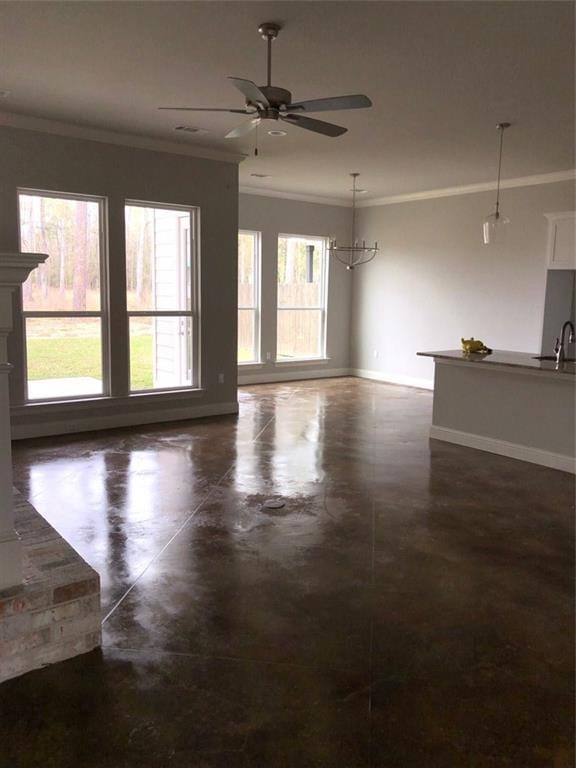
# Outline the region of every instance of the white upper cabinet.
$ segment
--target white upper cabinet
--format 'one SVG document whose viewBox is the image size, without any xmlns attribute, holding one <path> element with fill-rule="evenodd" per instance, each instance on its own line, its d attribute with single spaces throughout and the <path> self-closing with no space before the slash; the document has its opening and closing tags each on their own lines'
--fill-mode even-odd
<svg viewBox="0 0 576 768">
<path fill-rule="evenodd" d="M 575 236 L 576 220 L 576 211 L 552 213 L 545 214 L 548 221 L 547 265 L 549 269 L 576 269 L 576 240 Z"/>
</svg>

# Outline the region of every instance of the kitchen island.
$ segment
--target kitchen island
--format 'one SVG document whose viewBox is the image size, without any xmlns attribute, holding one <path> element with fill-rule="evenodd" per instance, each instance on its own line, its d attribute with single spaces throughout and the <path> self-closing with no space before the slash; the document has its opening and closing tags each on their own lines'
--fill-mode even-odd
<svg viewBox="0 0 576 768">
<path fill-rule="evenodd" d="M 435 359 L 433 419 L 430 437 L 574 473 L 576 472 L 576 363 L 568 362 L 558 365 L 554 360 L 537 359 L 537 354 L 506 351 L 495 351 L 490 354 L 466 354 L 458 349 L 417 353 Z"/>
</svg>

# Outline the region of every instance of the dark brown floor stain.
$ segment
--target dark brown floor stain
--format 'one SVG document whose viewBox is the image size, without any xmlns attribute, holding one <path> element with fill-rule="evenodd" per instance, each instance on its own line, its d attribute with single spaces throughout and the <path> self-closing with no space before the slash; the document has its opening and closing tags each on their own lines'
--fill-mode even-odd
<svg viewBox="0 0 576 768">
<path fill-rule="evenodd" d="M 15 444 L 15 485 L 101 574 L 106 617 L 104 649 L 0 686 L 0 768 L 116 768 L 166 766 L 201 768 L 568 768 L 573 766 L 573 628 L 574 478 L 564 473 L 428 439 L 431 393 L 351 379 L 243 388 L 240 416 Z M 286 502 L 281 510 L 267 510 L 261 505 L 272 497 Z"/>
</svg>

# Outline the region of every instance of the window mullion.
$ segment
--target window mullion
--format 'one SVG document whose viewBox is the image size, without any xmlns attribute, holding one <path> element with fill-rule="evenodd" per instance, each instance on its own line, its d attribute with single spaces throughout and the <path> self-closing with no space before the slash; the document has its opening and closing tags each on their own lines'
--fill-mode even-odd
<svg viewBox="0 0 576 768">
<path fill-rule="evenodd" d="M 130 310 L 127 313 L 128 317 L 195 317 L 195 312 L 188 310 L 174 310 L 176 311 L 168 310 L 165 311 L 161 310 L 144 310 L 140 311 Z"/>
<path fill-rule="evenodd" d="M 115 397 L 126 397 L 129 393 L 129 348 L 128 341 L 129 327 L 126 315 L 126 256 L 125 237 L 124 200 L 120 195 L 109 198 L 107 223 L 109 247 L 108 254 L 108 321 L 110 342 L 109 347 L 109 357 L 111 370 L 110 389 L 110 394 Z"/>
<path fill-rule="evenodd" d="M 100 311 L 78 311 L 76 312 L 72 311 L 68 312 L 62 311 L 63 312 L 53 311 L 23 311 L 23 317 L 28 318 L 103 318 L 104 313 Z"/>
</svg>

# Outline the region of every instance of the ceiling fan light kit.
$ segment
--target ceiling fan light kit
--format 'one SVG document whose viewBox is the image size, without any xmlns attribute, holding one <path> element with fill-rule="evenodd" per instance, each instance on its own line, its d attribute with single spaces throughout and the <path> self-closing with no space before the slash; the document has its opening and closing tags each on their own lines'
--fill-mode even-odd
<svg viewBox="0 0 576 768">
<path fill-rule="evenodd" d="M 492 245 L 501 239 L 503 227 L 511 222 L 510 220 L 500 212 L 500 192 L 501 170 L 504 131 L 512 125 L 508 122 L 501 122 L 496 125 L 499 135 L 498 162 L 497 179 L 497 192 L 494 212 L 488 215 L 483 222 L 483 243 L 487 246 Z"/>
<path fill-rule="evenodd" d="M 338 244 L 336 239 L 330 240 L 328 248 L 329 254 L 335 257 L 351 271 L 357 266 L 367 263 L 374 259 L 379 249 L 376 241 L 373 246 L 367 246 L 364 240 L 360 243 L 356 238 L 356 197 L 357 191 L 356 184 L 359 173 L 355 172 L 350 174 L 353 180 L 352 195 L 352 236 L 350 245 L 342 245 Z"/>
<path fill-rule="evenodd" d="M 372 102 L 367 96 L 360 94 L 323 98 L 292 103 L 292 93 L 284 88 L 272 85 L 272 44 L 282 28 L 280 24 L 273 22 L 266 22 L 259 25 L 258 30 L 261 36 L 267 43 L 267 85 L 259 86 L 250 80 L 234 77 L 229 78 L 234 86 L 242 93 L 245 99 L 245 109 L 230 108 L 180 107 L 158 107 L 162 110 L 187 111 L 204 111 L 225 112 L 248 115 L 251 119 L 226 134 L 225 138 L 240 138 L 254 130 L 263 120 L 281 121 L 302 129 L 332 138 L 342 135 L 347 131 L 346 127 L 308 117 L 304 113 L 367 108 L 372 106 Z M 284 131 L 269 131 L 270 135 L 286 135 Z"/>
</svg>

